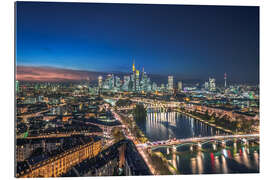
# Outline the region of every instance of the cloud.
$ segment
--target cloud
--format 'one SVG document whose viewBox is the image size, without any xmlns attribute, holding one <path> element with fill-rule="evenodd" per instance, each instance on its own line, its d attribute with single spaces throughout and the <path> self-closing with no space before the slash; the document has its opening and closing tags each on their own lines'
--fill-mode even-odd
<svg viewBox="0 0 270 180">
<path fill-rule="evenodd" d="M 17 80 L 26 81 L 49 81 L 53 82 L 60 81 L 69 81 L 84 80 L 88 79 L 92 81 L 97 79 L 98 73 L 94 72 L 77 70 L 65 69 L 50 67 L 42 67 L 22 66 L 17 66 L 16 77 Z"/>
</svg>

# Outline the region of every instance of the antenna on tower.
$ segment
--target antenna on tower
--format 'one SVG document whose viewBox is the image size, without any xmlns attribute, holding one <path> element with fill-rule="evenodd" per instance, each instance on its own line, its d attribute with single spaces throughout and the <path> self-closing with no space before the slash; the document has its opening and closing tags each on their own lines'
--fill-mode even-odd
<svg viewBox="0 0 270 180">
<path fill-rule="evenodd" d="M 225 89 L 227 85 L 227 82 L 226 84 L 227 75 L 225 71 L 224 78 L 224 85 Z"/>
</svg>

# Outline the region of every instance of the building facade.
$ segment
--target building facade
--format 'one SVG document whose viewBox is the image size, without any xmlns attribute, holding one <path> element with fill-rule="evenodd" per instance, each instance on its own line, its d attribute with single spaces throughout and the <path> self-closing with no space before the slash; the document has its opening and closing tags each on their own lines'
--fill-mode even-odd
<svg viewBox="0 0 270 180">
<path fill-rule="evenodd" d="M 16 174 L 16 177 L 24 178 L 43 177 L 58 177 L 67 172 L 70 168 L 88 158 L 90 158 L 94 157 L 100 152 L 102 144 L 101 140 L 97 140 L 99 141 L 92 141 L 83 145 L 78 146 L 71 149 L 62 153 L 39 162 L 37 164 L 31 165 L 24 171 L 20 172 Z"/>
<path fill-rule="evenodd" d="M 178 91 L 181 92 L 182 90 L 182 81 L 179 81 L 178 84 Z"/>
<path fill-rule="evenodd" d="M 168 89 L 169 91 L 173 91 L 173 76 L 168 76 Z"/>
</svg>

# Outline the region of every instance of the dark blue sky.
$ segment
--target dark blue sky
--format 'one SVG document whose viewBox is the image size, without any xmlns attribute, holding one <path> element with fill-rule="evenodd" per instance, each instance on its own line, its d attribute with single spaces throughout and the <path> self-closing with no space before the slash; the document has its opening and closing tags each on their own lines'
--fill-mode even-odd
<svg viewBox="0 0 270 180">
<path fill-rule="evenodd" d="M 231 81 L 239 81 L 258 82 L 259 76 L 259 7 L 235 7 L 164 5 L 143 5 L 109 4 L 73 3 L 43 3 L 17 2 L 17 65 L 32 66 L 47 66 L 94 71 L 121 71 L 126 72 L 131 71 L 132 60 L 134 57 L 137 68 L 143 68 L 150 74 L 172 74 L 178 77 L 201 79 L 207 79 L 209 75 L 221 80 L 225 71 Z"/>
</svg>

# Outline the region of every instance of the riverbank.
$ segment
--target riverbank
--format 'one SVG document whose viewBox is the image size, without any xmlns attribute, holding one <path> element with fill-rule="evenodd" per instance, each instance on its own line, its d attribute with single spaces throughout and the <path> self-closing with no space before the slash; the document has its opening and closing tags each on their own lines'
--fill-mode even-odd
<svg viewBox="0 0 270 180">
<path fill-rule="evenodd" d="M 124 130 L 126 135 L 128 135 L 128 137 L 127 138 L 131 140 L 135 145 L 140 144 L 142 144 L 138 138 L 132 133 L 136 132 L 135 133 L 139 131 L 133 131 L 135 130 L 131 127 L 135 124 L 137 123 L 131 118 L 129 118 L 127 114 L 123 114 L 118 112 L 116 112 L 116 115 L 121 119 L 119 119 L 121 123 L 127 127 L 128 131 L 126 131 Z M 160 173 L 154 168 L 152 167 L 154 166 L 152 160 L 152 159 L 148 153 L 143 149 L 136 146 L 136 148 L 139 153 L 144 160 L 144 161 L 147 165 L 149 169 L 153 175 L 159 175 Z M 143 140 L 145 140 L 145 141 L 149 141 L 148 140 L 147 138 Z M 141 131 L 140 131 L 141 133 L 143 132 Z"/>
<path fill-rule="evenodd" d="M 148 139 L 139 127 L 137 123 L 134 118 L 129 118 L 127 114 L 125 114 L 118 112 L 118 114 L 121 118 L 122 119 L 125 126 L 127 126 L 129 130 L 134 137 L 135 139 L 136 137 L 136 143 L 134 144 L 142 144 L 147 142 L 148 140 Z"/>
<path fill-rule="evenodd" d="M 213 127 L 222 131 L 226 133 L 235 134 L 236 134 L 236 133 L 228 129 L 222 128 L 224 127 L 216 126 L 215 124 L 207 122 L 207 121 L 200 118 L 189 113 L 182 111 L 178 109 L 176 109 L 176 112 L 178 112 L 182 114 L 186 114 L 185 115 L 193 118 L 209 126 Z"/>
<path fill-rule="evenodd" d="M 174 175 L 179 174 L 178 170 L 174 167 L 173 166 L 163 155 L 161 152 L 153 152 L 149 154 L 152 162 L 153 162 L 154 165 L 156 170 L 158 170 L 160 176 L 161 175 Z"/>
</svg>

